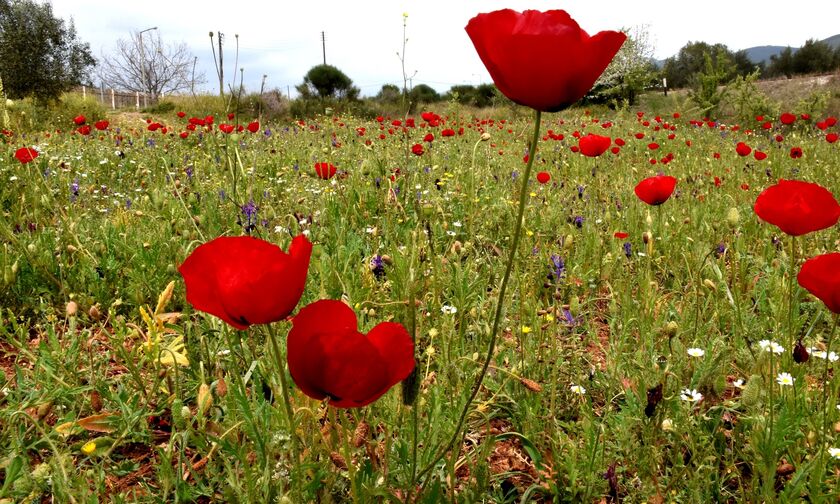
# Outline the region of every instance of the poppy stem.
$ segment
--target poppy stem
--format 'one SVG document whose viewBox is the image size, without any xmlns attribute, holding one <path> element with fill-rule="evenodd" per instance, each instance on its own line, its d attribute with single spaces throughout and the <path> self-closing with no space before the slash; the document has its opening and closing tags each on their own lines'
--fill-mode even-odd
<svg viewBox="0 0 840 504">
<path fill-rule="evenodd" d="M 794 271 L 796 267 L 796 237 L 791 235 L 791 248 L 789 272 L 789 312 L 788 317 L 790 345 L 791 355 L 795 345 L 796 338 L 794 325 L 794 306 L 796 301 L 795 290 L 795 276 Z"/>
<path fill-rule="evenodd" d="M 293 457 L 294 459 L 291 468 L 293 472 L 300 462 L 298 441 L 295 430 L 294 415 L 290 400 L 288 382 L 285 375 L 286 371 L 286 367 L 283 362 L 284 360 L 277 342 L 276 336 L 273 324 L 266 324 L 267 330 L 274 354 L 282 391 L 282 394 L 287 416 Z M 298 479 L 294 477 L 292 479 L 293 484 Z"/>
<path fill-rule="evenodd" d="M 825 354 L 825 362 L 822 387 L 823 391 L 822 398 L 822 408 L 821 412 L 823 416 L 823 424 L 822 433 L 823 441 L 820 446 L 820 463 L 818 467 L 824 468 L 824 459 L 827 448 L 828 434 L 828 413 L 826 409 L 829 390 L 832 386 L 828 383 L 829 377 L 829 369 L 831 350 L 831 344 L 840 320 L 840 315 L 835 314 L 832 328 L 826 343 Z M 820 474 L 821 479 L 824 474 L 824 472 Z"/>
<path fill-rule="evenodd" d="M 472 403 L 481 388 L 483 380 L 486 375 L 494 353 L 499 327 L 502 317 L 506 289 L 510 278 L 519 243 L 526 200 L 528 192 L 527 188 L 539 138 L 541 118 L 541 110 L 535 110 L 534 130 L 529 149 L 529 158 L 521 182 L 518 207 L 511 246 L 503 278 L 499 288 L 499 295 L 496 307 L 492 330 L 485 360 L 481 370 L 473 386 L 469 397 L 464 406 L 452 436 L 435 457 L 424 469 L 417 474 L 417 479 L 421 479 L 434 468 L 437 464 L 461 438 L 461 431 Z"/>
</svg>

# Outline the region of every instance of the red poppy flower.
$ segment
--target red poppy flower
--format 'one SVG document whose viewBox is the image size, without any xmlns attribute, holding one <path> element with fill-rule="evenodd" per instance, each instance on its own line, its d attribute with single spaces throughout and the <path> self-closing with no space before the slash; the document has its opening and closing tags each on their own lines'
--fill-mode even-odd
<svg viewBox="0 0 840 504">
<path fill-rule="evenodd" d="M 751 147 L 749 147 L 746 143 L 742 142 L 739 142 L 736 146 L 736 152 L 737 152 L 739 156 L 744 157 L 749 155 L 752 151 Z"/>
<path fill-rule="evenodd" d="M 638 183 L 635 188 L 635 193 L 641 200 L 650 205 L 660 205 L 669 199 L 675 188 L 678 179 L 671 176 L 657 175 L 656 176 L 647 178 Z"/>
<path fill-rule="evenodd" d="M 256 133 L 260 128 L 260 123 L 257 121 L 253 121 L 247 125 L 247 130 L 252 133 Z"/>
<path fill-rule="evenodd" d="M 441 131 L 441 135 L 444 137 L 451 137 L 455 135 L 455 131 L 453 129 L 449 129 L 449 128 Z"/>
<path fill-rule="evenodd" d="M 802 157 L 803 153 L 801 147 L 792 147 L 790 151 L 790 157 L 793 159 L 798 159 Z"/>
<path fill-rule="evenodd" d="M 329 180 L 335 175 L 336 171 L 336 167 L 330 163 L 322 162 L 318 162 L 320 163 L 315 163 L 314 168 L 316 173 L 318 177 L 325 180 Z"/>
<path fill-rule="evenodd" d="M 638 132 L 634 135 L 636 139 L 643 139 L 645 135 L 642 132 Z"/>
<path fill-rule="evenodd" d="M 825 136 L 825 140 L 829 143 L 835 143 L 838 139 L 838 134 L 833 132 L 831 133 L 830 133 Z"/>
<path fill-rule="evenodd" d="M 420 156 L 424 153 L 424 149 L 422 145 L 420 144 L 414 144 L 411 149 L 413 154 Z"/>
<path fill-rule="evenodd" d="M 184 118 L 186 115 L 186 113 L 182 111 L 180 111 L 176 113 L 179 118 Z"/>
<path fill-rule="evenodd" d="M 780 134 L 775 136 L 775 140 L 779 143 L 783 142 L 784 140 L 784 139 L 783 135 Z"/>
<path fill-rule="evenodd" d="M 101 131 L 106 130 L 109 126 L 109 121 L 105 120 L 96 121 L 94 125 L 96 129 Z"/>
<path fill-rule="evenodd" d="M 831 116 L 827 118 L 826 118 L 825 122 L 828 127 L 832 127 L 836 125 L 837 123 L 837 118 L 832 116 Z"/>
<path fill-rule="evenodd" d="M 85 116 L 80 114 L 73 119 L 75 125 L 80 126 L 86 123 L 86 118 Z"/>
<path fill-rule="evenodd" d="M 228 120 L 233 120 L 235 116 L 235 114 L 233 113 L 228 113 L 227 116 Z"/>
<path fill-rule="evenodd" d="M 188 131 L 184 131 L 179 134 L 179 135 L 181 139 L 185 139 L 188 138 L 189 134 L 189 132 Z"/>
<path fill-rule="evenodd" d="M 794 114 L 788 113 L 783 113 L 780 117 L 780 122 L 781 120 L 782 124 L 788 125 L 792 124 L 796 121 L 796 117 Z"/>
<path fill-rule="evenodd" d="M 614 141 L 615 144 L 620 147 L 622 147 L 627 143 L 621 138 L 616 138 Z"/>
<path fill-rule="evenodd" d="M 591 37 L 563 10 L 552 10 L 544 12 L 529 10 L 522 12 L 506 9 L 477 15 L 468 22 L 466 29 L 481 59 L 499 90 L 514 102 L 542 111 L 550 112 L 559 111 L 575 102 L 588 92 L 626 39 L 625 33 L 610 31 L 601 32 Z"/>
<path fill-rule="evenodd" d="M 614 234 L 614 238 L 622 240 L 627 238 L 629 235 L 628 233 L 624 232 L 615 232 Z"/>
<path fill-rule="evenodd" d="M 840 253 L 835 252 L 817 256 L 806 261 L 802 266 L 797 276 L 797 280 L 800 285 L 822 301 L 829 310 L 836 314 L 840 314 Z"/>
<path fill-rule="evenodd" d="M 721 180 L 718 176 L 714 176 L 714 183 L 715 187 L 719 187 L 722 185 L 722 181 Z"/>
<path fill-rule="evenodd" d="M 840 218 L 840 206 L 830 191 L 817 184 L 802 181 L 780 179 L 778 183 L 769 187 L 759 194 L 754 205 L 754 211 L 761 219 L 778 227 L 788 235 L 797 236 L 834 226 Z"/>
<path fill-rule="evenodd" d="M 540 184 L 545 184 L 549 182 L 551 178 L 550 174 L 546 171 L 542 171 L 536 174 L 538 175 L 536 176 L 537 180 Z"/>
<path fill-rule="evenodd" d="M 186 284 L 186 298 L 196 309 L 216 316 L 235 328 L 243 330 L 252 324 L 265 324 L 285 319 L 295 308 L 303 292 L 310 260 L 312 245 L 303 234 L 292 239 L 288 254 L 274 244 L 252 237 L 220 237 L 196 248 L 179 268 Z"/>
<path fill-rule="evenodd" d="M 80 134 L 86 136 L 90 134 L 91 132 L 91 126 L 86 124 L 81 126 L 75 130 Z"/>
<path fill-rule="evenodd" d="M 767 154 L 761 151 L 757 150 L 754 151 L 754 156 L 756 160 L 761 161 L 767 158 Z"/>
<path fill-rule="evenodd" d="M 611 139 L 612 138 L 593 134 L 588 134 L 578 140 L 579 147 L 582 154 L 588 157 L 597 157 L 604 153 L 611 146 Z"/>
<path fill-rule="evenodd" d="M 410 336 L 402 325 L 394 322 L 383 322 L 377 325 L 366 335 L 358 332 L 357 319 L 352 309 L 340 301 L 330 300 L 319 300 L 302 308 L 292 320 L 293 326 L 287 337 L 287 360 L 291 377 L 305 395 L 317 400 L 329 398 L 329 404 L 339 408 L 362 407 L 375 401 L 396 384 L 407 378 L 415 366 L 414 347 Z"/>
<path fill-rule="evenodd" d="M 222 123 L 223 124 L 219 124 L 218 129 L 226 134 L 229 134 L 233 132 L 234 128 L 234 126 L 230 124 Z"/>
<path fill-rule="evenodd" d="M 39 152 L 32 148 L 24 147 L 16 150 L 15 155 L 16 159 L 22 164 L 28 163 L 38 157 Z"/>
<path fill-rule="evenodd" d="M 427 133 L 424 137 L 424 142 L 426 142 L 431 143 L 434 139 L 434 135 L 431 133 Z"/>
<path fill-rule="evenodd" d="M 660 147 L 658 143 L 652 142 L 648 144 L 648 148 L 651 150 L 656 150 Z"/>
</svg>

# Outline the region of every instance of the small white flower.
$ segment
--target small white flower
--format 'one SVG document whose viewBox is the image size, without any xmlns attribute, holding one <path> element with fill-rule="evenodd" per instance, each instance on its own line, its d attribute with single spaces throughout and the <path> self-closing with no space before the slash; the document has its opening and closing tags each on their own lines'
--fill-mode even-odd
<svg viewBox="0 0 840 504">
<path fill-rule="evenodd" d="M 446 233 L 449 236 L 456 236 L 456 234 L 455 232 L 451 230 L 447 230 Z"/>
<path fill-rule="evenodd" d="M 830 455 L 836 459 L 840 459 L 840 448 L 834 447 L 832 447 L 828 449 L 829 456 Z"/>
<path fill-rule="evenodd" d="M 736 379 L 732 384 L 733 386 L 737 388 L 742 389 L 745 387 L 745 384 L 743 379 Z"/>
<path fill-rule="evenodd" d="M 662 430 L 665 431 L 669 432 L 674 430 L 673 422 L 671 419 L 667 418 L 662 421 L 661 426 Z"/>
<path fill-rule="evenodd" d="M 705 351 L 702 349 L 694 347 L 693 347 L 687 350 L 688 355 L 692 357 L 702 357 L 705 355 Z"/>
<path fill-rule="evenodd" d="M 788 372 L 782 372 L 777 375 L 776 379 L 777 383 L 781 386 L 793 386 L 795 379 Z"/>
<path fill-rule="evenodd" d="M 579 395 L 583 395 L 586 393 L 586 389 L 582 386 L 581 385 L 573 384 L 570 388 L 571 392 L 572 392 Z"/>
<path fill-rule="evenodd" d="M 830 352 L 828 355 L 828 359 L 830 362 L 834 362 L 838 361 L 839 358 L 840 360 L 840 356 L 834 352 Z"/>
<path fill-rule="evenodd" d="M 462 227 L 462 223 L 459 221 L 454 221 L 452 225 L 459 228 Z"/>
<path fill-rule="evenodd" d="M 682 400 L 692 402 L 699 402 L 703 398 L 702 394 L 695 389 L 689 389 L 687 388 L 682 390 L 680 396 Z"/>
<path fill-rule="evenodd" d="M 276 233 L 284 233 L 288 231 L 287 228 L 284 227 L 280 225 L 276 225 L 278 226 L 275 226 L 274 231 Z"/>
<path fill-rule="evenodd" d="M 232 352 L 228 349 L 222 349 L 217 352 L 217 357 L 223 357 L 228 355 Z"/>
<path fill-rule="evenodd" d="M 457 308 L 453 306 L 449 305 L 443 305 L 441 308 L 441 312 L 446 315 L 451 315 L 457 313 Z"/>
<path fill-rule="evenodd" d="M 769 351 L 775 354 L 780 354 L 784 353 L 784 347 L 774 341 L 766 340 L 759 340 L 759 347 L 764 351 Z"/>
<path fill-rule="evenodd" d="M 365 232 L 368 234 L 372 234 L 375 232 L 375 228 L 369 226 L 365 228 Z"/>
<path fill-rule="evenodd" d="M 827 353 L 824 351 L 816 349 L 818 348 L 810 347 L 812 348 L 808 348 L 808 353 L 812 356 L 816 358 L 824 359 L 827 357 Z"/>
</svg>

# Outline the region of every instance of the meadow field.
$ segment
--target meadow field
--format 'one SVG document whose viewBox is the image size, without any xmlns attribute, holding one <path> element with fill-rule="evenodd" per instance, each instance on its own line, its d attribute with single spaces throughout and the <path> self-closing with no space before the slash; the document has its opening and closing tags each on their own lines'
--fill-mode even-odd
<svg viewBox="0 0 840 504">
<path fill-rule="evenodd" d="M 443 104 L 415 114 L 369 119 L 327 113 L 304 120 L 260 124 L 253 116 L 164 113 L 57 119 L 50 129 L 34 132 L 4 131 L 0 177 L 0 369 L 0 502 L 699 502 L 836 502 L 840 493 L 840 425 L 836 316 L 796 281 L 804 262 L 840 247 L 837 225 L 794 237 L 755 215 L 757 196 L 783 179 L 811 182 L 840 195 L 840 147 L 836 118 L 791 113 L 723 124 L 681 109 L 661 112 L 575 108 L 543 116 L 533 160 L 527 159 L 533 121 L 528 113 L 478 112 Z M 300 234 L 313 245 L 298 310 L 322 298 L 342 302 L 355 314 L 362 335 L 385 321 L 402 324 L 414 345 L 413 373 L 365 407 L 333 408 L 342 398 L 310 399 L 286 365 L 290 321 L 251 325 L 242 331 L 187 302 L 182 265 L 198 247 L 220 237 L 249 235 L 288 250 Z M 659 174 L 676 178 L 676 188 L 648 205 L 636 185 Z M 809 226 L 819 202 L 805 198 L 779 210 L 787 222 Z M 234 269 L 219 261 L 207 267 L 257 277 L 264 265 L 234 258 Z M 493 327 L 508 257 L 515 252 L 498 328 Z M 519 197 L 526 201 L 517 250 L 512 249 Z M 589 134 L 608 138 L 596 156 L 589 146 Z M 380 365 L 388 368 L 391 357 L 385 349 Z"/>
</svg>

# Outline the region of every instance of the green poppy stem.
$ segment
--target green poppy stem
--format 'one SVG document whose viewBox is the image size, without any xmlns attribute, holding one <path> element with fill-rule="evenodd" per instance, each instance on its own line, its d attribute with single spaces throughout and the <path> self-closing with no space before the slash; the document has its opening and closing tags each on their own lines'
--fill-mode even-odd
<svg viewBox="0 0 840 504">
<path fill-rule="evenodd" d="M 294 459 L 291 465 L 291 470 L 294 472 L 300 463 L 300 453 L 297 436 L 295 430 L 294 414 L 291 404 L 288 383 L 285 376 L 286 368 L 277 340 L 274 328 L 272 324 L 266 324 L 268 334 L 274 355 L 281 386 L 283 399 L 287 416 L 293 457 Z M 293 485 L 297 478 L 293 477 Z"/>
<path fill-rule="evenodd" d="M 518 207 L 511 246 L 503 278 L 499 288 L 499 294 L 490 339 L 484 364 L 473 386 L 469 397 L 462 410 L 455 430 L 449 440 L 430 463 L 421 471 L 417 475 L 417 479 L 421 479 L 434 468 L 434 467 L 461 438 L 461 431 L 471 406 L 481 387 L 494 353 L 499 327 L 502 317 L 505 295 L 518 248 L 527 196 L 527 186 L 534 161 L 539 137 L 541 118 L 541 111 L 535 110 L 534 130 L 529 149 L 528 161 L 521 181 Z"/>
<path fill-rule="evenodd" d="M 820 448 L 820 462 L 819 467 L 824 468 L 824 459 L 827 448 L 828 432 L 828 419 L 829 415 L 827 411 L 827 402 L 829 390 L 831 387 L 828 382 L 829 376 L 829 369 L 831 349 L 831 344 L 840 320 L 840 315 L 835 314 L 832 328 L 826 343 L 825 354 L 825 362 L 822 388 L 823 388 L 821 412 L 823 416 L 822 441 Z"/>
</svg>

